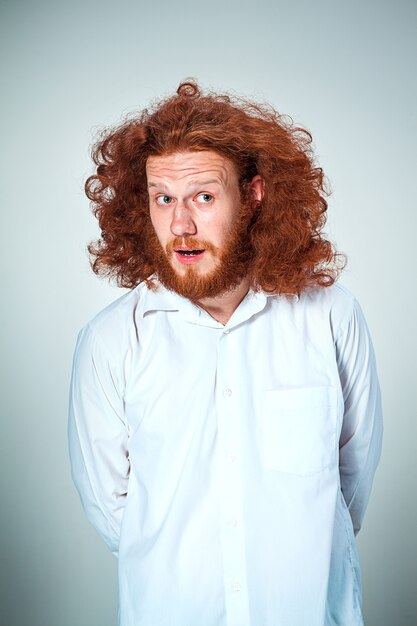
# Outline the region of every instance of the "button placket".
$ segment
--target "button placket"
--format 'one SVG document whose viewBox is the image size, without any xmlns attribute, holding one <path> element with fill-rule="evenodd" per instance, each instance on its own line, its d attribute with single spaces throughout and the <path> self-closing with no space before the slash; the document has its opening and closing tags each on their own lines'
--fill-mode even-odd
<svg viewBox="0 0 417 626">
<path fill-rule="evenodd" d="M 241 423 L 239 409 L 239 396 L 237 382 L 233 380 L 233 355 L 231 351 L 231 337 L 220 337 L 218 352 L 216 405 L 218 420 L 218 438 L 220 467 L 219 476 L 221 531 L 226 609 L 228 617 L 228 623 L 244 626 L 250 626 L 248 598 L 247 594 L 245 545 L 243 524 L 237 521 L 243 519 L 242 469 L 241 444 Z"/>
</svg>

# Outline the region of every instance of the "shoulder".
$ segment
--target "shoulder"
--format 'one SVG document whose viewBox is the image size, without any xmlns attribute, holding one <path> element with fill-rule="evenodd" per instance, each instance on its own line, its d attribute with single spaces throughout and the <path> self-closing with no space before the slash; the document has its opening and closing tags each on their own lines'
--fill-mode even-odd
<svg viewBox="0 0 417 626">
<path fill-rule="evenodd" d="M 330 325 L 333 337 L 336 339 L 344 329 L 346 329 L 352 317 L 358 316 L 362 317 L 362 311 L 355 295 L 348 289 L 340 283 L 336 283 L 329 287 L 324 287 L 307 290 L 301 294 L 299 300 L 296 304 L 300 309 Z"/>
<path fill-rule="evenodd" d="M 326 308 L 336 309 L 339 307 L 343 309 L 353 307 L 356 301 L 355 295 L 341 283 L 335 283 L 329 287 L 319 287 L 309 290 L 307 290 L 301 294 L 300 300 L 303 301 L 307 304 L 319 306 Z"/>
<path fill-rule="evenodd" d="M 146 286 L 141 284 L 123 295 L 108 305 L 94 316 L 80 331 L 79 336 L 90 342 L 97 343 L 110 355 L 124 351 L 131 343 L 132 339 L 137 336 L 138 321 L 141 314 L 141 305 L 143 301 Z"/>
<path fill-rule="evenodd" d="M 317 306 L 332 309 L 336 309 L 340 307 L 343 309 L 347 307 L 350 308 L 353 306 L 356 299 L 353 293 L 349 291 L 346 287 L 339 283 L 335 283 L 329 287 L 320 287 L 303 291 L 299 299 L 301 305 L 308 306 Z"/>
</svg>

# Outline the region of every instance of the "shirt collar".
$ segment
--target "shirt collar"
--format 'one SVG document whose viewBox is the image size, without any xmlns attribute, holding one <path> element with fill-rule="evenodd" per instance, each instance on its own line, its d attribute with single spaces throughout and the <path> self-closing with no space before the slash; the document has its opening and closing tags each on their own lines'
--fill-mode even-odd
<svg viewBox="0 0 417 626">
<path fill-rule="evenodd" d="M 224 329 L 234 327 L 248 319 L 265 308 L 268 298 L 280 297 L 279 294 L 267 294 L 262 291 L 254 291 L 250 289 L 225 326 L 213 318 L 203 309 L 196 305 L 186 298 L 165 288 L 161 283 L 156 282 L 157 287 L 153 290 L 149 289 L 144 282 L 140 287 L 144 290 L 141 301 L 140 313 L 143 319 L 146 313 L 153 311 L 178 311 L 189 322 L 211 327 Z M 298 296 L 293 294 L 286 294 L 298 301 Z"/>
<path fill-rule="evenodd" d="M 141 300 L 141 316 L 143 317 L 147 312 L 161 310 L 168 311 L 170 310 L 175 311 L 179 310 L 182 304 L 182 302 L 187 300 L 174 292 L 168 290 L 158 282 L 156 282 L 156 290 L 148 288 L 144 283 L 141 286 L 143 293 Z"/>
</svg>

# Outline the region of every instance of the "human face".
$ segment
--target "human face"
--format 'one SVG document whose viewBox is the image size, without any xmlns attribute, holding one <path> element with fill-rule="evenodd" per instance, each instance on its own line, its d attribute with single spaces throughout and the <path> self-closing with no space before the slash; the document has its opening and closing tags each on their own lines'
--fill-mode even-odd
<svg viewBox="0 0 417 626">
<path fill-rule="evenodd" d="M 158 277 L 167 287 L 192 299 L 220 295 L 240 282 L 248 269 L 249 247 L 243 245 L 242 239 L 246 233 L 246 222 L 242 224 L 243 214 L 237 172 L 233 162 L 216 152 L 208 150 L 178 152 L 166 155 L 149 157 L 146 166 L 148 184 L 150 217 L 160 247 L 151 249 L 155 256 L 152 260 L 157 269 Z M 165 255 L 161 254 L 160 246 Z"/>
</svg>

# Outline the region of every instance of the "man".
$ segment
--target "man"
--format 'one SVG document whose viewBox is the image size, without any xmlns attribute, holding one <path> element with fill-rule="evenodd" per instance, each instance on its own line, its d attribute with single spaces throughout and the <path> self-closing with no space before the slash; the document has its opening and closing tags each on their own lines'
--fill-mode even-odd
<svg viewBox="0 0 417 626">
<path fill-rule="evenodd" d="M 382 428 L 379 387 L 370 337 L 359 304 L 347 290 L 335 284 L 342 259 L 321 233 L 327 208 L 322 170 L 315 166 L 310 148 L 311 136 L 268 107 L 212 93 L 203 94 L 196 83 L 186 82 L 170 97 L 106 133 L 92 151 L 97 170 L 85 185 L 101 227 L 101 240 L 89 246 L 95 272 L 112 276 L 131 290 L 96 316 L 79 334 L 74 360 L 69 419 L 69 438 L 73 477 L 88 517 L 119 560 L 119 610 L 121 626 L 358 626 L 362 624 L 361 583 L 355 536 L 361 526 L 381 448 Z"/>
</svg>

